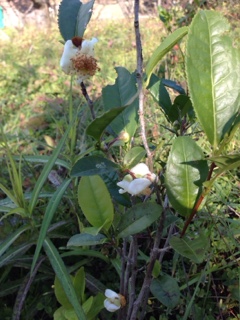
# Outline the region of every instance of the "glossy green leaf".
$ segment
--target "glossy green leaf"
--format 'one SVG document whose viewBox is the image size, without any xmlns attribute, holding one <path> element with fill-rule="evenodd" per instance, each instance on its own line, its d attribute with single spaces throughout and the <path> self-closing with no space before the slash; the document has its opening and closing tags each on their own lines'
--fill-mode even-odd
<svg viewBox="0 0 240 320">
<path fill-rule="evenodd" d="M 32 266 L 31 268 L 31 272 L 33 271 L 36 263 L 45 238 L 49 227 L 53 217 L 65 192 L 71 181 L 72 180 L 68 179 L 59 186 L 56 191 L 53 195 L 49 202 L 47 207 L 43 218 L 39 235 L 37 242 L 37 244 L 33 258 Z"/>
<path fill-rule="evenodd" d="M 165 178 L 167 193 L 170 202 L 174 209 L 182 215 L 186 217 L 189 216 L 195 203 L 202 191 L 202 184 L 207 179 L 208 171 L 208 166 L 201 149 L 196 143 L 196 142 L 189 137 L 183 136 L 175 139 L 168 159 Z"/>
<path fill-rule="evenodd" d="M 93 235 L 85 233 L 80 233 L 82 234 L 76 234 L 70 238 L 67 244 L 68 247 L 73 246 L 88 246 L 102 244 L 106 238 L 105 236 L 101 234 Z"/>
<path fill-rule="evenodd" d="M 126 107 L 120 107 L 118 108 L 114 108 L 106 112 L 102 115 L 91 122 L 91 124 L 87 127 L 86 132 L 87 134 L 91 136 L 97 140 L 100 140 L 103 133 L 106 128 L 118 115 L 124 111 Z"/>
<path fill-rule="evenodd" d="M 103 228 L 103 230 L 108 230 L 112 224 L 114 213 L 113 205 L 111 199 L 110 195 L 104 182 L 100 176 L 97 175 L 93 176 L 86 176 L 82 177 L 79 184 L 78 193 L 78 198 L 79 204 L 86 218 L 91 225 L 97 228 Z"/>
<path fill-rule="evenodd" d="M 189 29 L 187 44 L 186 69 L 190 94 L 196 114 L 206 135 L 214 150 L 216 150 L 224 137 L 230 130 L 239 110 L 240 104 L 240 79 L 239 75 L 240 65 L 240 51 L 232 45 L 232 41 L 228 35 L 230 27 L 226 19 L 219 13 L 215 11 L 199 11 L 195 16 Z"/>
<path fill-rule="evenodd" d="M 79 302 L 75 291 L 69 274 L 64 263 L 59 254 L 57 250 L 49 238 L 45 238 L 44 243 L 44 248 L 51 264 L 53 269 L 54 270 L 56 275 L 60 281 L 65 292 L 75 311 L 79 319 L 84 320 L 86 320 L 86 317 Z"/>
<path fill-rule="evenodd" d="M 83 37 L 84 32 L 92 14 L 92 8 L 94 4 L 94 0 L 88 2 L 83 4 L 80 0 L 62 0 L 59 7 L 58 22 L 60 32 L 64 40 L 66 41 L 73 38 L 74 36 L 78 36 Z"/>
<path fill-rule="evenodd" d="M 84 33 L 88 23 L 89 22 L 92 15 L 92 10 L 95 0 L 91 0 L 86 3 L 82 3 L 82 4 L 79 11 L 78 12 L 76 27 L 75 34 L 76 36 L 83 37 Z"/>
<path fill-rule="evenodd" d="M 128 168 L 132 168 L 140 162 L 146 154 L 146 150 L 144 148 L 140 147 L 134 147 L 128 151 L 125 155 L 123 161 L 124 165 L 128 167 Z"/>
<path fill-rule="evenodd" d="M 188 27 L 185 26 L 180 28 L 176 30 L 166 38 L 164 39 L 160 45 L 153 53 L 147 64 L 146 68 L 147 84 L 148 84 L 151 75 L 153 71 L 156 66 L 161 60 L 173 47 L 176 44 L 186 35 L 188 31 Z"/>
<path fill-rule="evenodd" d="M 89 156 L 81 159 L 76 162 L 73 167 L 71 172 L 71 176 L 75 177 L 84 176 L 100 175 L 104 174 L 108 174 L 109 172 L 119 170 L 119 166 L 115 163 L 111 161 L 106 158 L 98 156 Z"/>
<path fill-rule="evenodd" d="M 127 108 L 112 122 L 108 128 L 111 134 L 113 132 L 117 136 L 122 130 L 128 133 L 131 138 L 136 130 L 138 122 L 138 93 L 136 85 L 136 77 L 135 73 L 131 74 L 128 70 L 122 67 L 117 67 L 116 69 L 118 76 L 116 80 L 114 85 L 109 85 L 102 89 L 102 96 L 103 100 L 104 110 L 107 111 L 113 108 L 127 106 Z"/>
<path fill-rule="evenodd" d="M 173 249 L 181 255 L 191 260 L 192 262 L 197 263 L 201 263 L 205 259 L 205 255 L 209 247 L 209 239 L 204 233 L 200 233 L 199 236 L 194 239 L 185 236 L 182 238 L 175 236 L 171 237 L 170 241 L 170 245 L 171 245 Z"/>
<path fill-rule="evenodd" d="M 144 230 L 148 227 L 159 218 L 162 212 L 162 208 L 158 204 L 149 202 L 147 203 L 142 203 L 138 204 L 127 210 L 127 211 L 122 217 L 119 224 L 118 230 L 119 232 L 117 236 L 119 238 L 124 238 L 129 236 L 140 232 Z"/>
<path fill-rule="evenodd" d="M 73 38 L 76 34 L 77 18 L 78 17 L 80 8 L 82 5 L 81 1 L 77 0 L 62 0 L 62 1 L 59 6 L 58 21 L 59 30 L 64 40 L 66 41 Z"/>
<path fill-rule="evenodd" d="M 171 109 L 172 105 L 172 104 L 169 93 L 168 92 L 163 83 L 163 79 L 158 78 L 157 76 L 153 74 L 150 79 L 150 82 L 148 86 L 148 89 L 151 94 L 156 102 L 157 102 L 165 116 L 168 121 L 175 121 L 175 116 L 173 120 L 169 117 L 169 113 Z"/>
<path fill-rule="evenodd" d="M 180 297 L 180 292 L 178 284 L 176 280 L 170 276 L 168 275 L 165 275 L 161 276 L 157 279 L 153 279 L 150 288 L 151 293 L 164 305 L 169 308 L 172 309 L 178 304 Z"/>
<path fill-rule="evenodd" d="M 129 197 L 130 196 L 125 193 L 126 194 L 120 194 L 119 191 L 119 186 L 117 186 L 117 182 L 119 182 L 119 176 L 117 172 L 118 171 L 110 171 L 107 173 L 101 174 L 101 176 L 105 183 L 109 191 L 112 198 L 120 204 L 124 206 L 129 207 L 131 206 L 131 202 Z"/>
</svg>

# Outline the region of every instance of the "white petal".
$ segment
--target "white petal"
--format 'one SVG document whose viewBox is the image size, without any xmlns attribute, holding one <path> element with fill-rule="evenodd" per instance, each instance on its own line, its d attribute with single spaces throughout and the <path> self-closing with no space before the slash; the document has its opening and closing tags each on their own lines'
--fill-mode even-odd
<svg viewBox="0 0 240 320">
<path fill-rule="evenodd" d="M 146 178 L 138 178 L 140 179 L 136 179 L 131 182 L 128 187 L 128 192 L 133 195 L 136 195 L 142 193 L 145 189 L 151 185 L 151 181 Z"/>
<path fill-rule="evenodd" d="M 117 306 L 109 301 L 110 300 L 106 299 L 104 301 L 104 307 L 110 312 L 114 312 L 118 310 L 119 308 L 120 310 L 120 306 Z"/>
<path fill-rule="evenodd" d="M 117 185 L 123 189 L 127 191 L 129 186 L 130 182 L 126 181 L 127 180 L 123 180 L 117 183 Z"/>
<path fill-rule="evenodd" d="M 131 169 L 129 170 L 135 175 L 137 176 L 135 177 L 142 177 L 146 175 L 147 174 L 151 174 L 151 173 L 148 167 L 145 163 L 140 163 L 138 164 Z"/>
<path fill-rule="evenodd" d="M 119 294 L 117 294 L 117 293 L 110 289 L 106 289 L 105 292 L 105 296 L 110 299 L 119 299 Z"/>
<path fill-rule="evenodd" d="M 73 72 L 73 67 L 71 59 L 75 56 L 78 50 L 78 48 L 73 45 L 72 40 L 67 40 L 64 46 L 64 50 L 60 61 L 60 66 L 65 73 L 67 74 L 71 74 L 72 70 Z"/>
<path fill-rule="evenodd" d="M 81 53 L 87 55 L 94 56 L 94 46 L 96 42 L 97 42 L 99 41 L 95 38 L 90 39 L 92 40 L 85 40 L 82 42 Z"/>
</svg>

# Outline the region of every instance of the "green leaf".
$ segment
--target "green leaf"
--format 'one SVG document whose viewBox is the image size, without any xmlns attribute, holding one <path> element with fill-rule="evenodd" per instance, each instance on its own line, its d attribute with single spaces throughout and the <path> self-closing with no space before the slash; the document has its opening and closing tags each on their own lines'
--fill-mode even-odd
<svg viewBox="0 0 240 320">
<path fill-rule="evenodd" d="M 63 136 L 59 142 L 57 147 L 56 148 L 53 152 L 49 160 L 44 167 L 36 183 L 32 193 L 32 196 L 29 203 L 29 211 L 31 215 L 32 213 L 38 200 L 39 195 L 42 188 L 47 178 L 55 163 L 68 136 L 70 128 L 71 128 L 71 124 L 70 124 L 67 129 Z"/>
<path fill-rule="evenodd" d="M 87 3 L 83 4 L 80 0 L 62 0 L 59 7 L 58 22 L 60 32 L 62 36 L 65 41 L 69 40 L 76 36 L 83 37 L 84 32 L 92 14 L 92 9 L 95 0 L 92 0 Z"/>
<path fill-rule="evenodd" d="M 104 110 L 107 111 L 113 108 L 119 107 L 128 106 L 110 125 L 108 128 L 111 134 L 114 133 L 117 137 L 122 130 L 128 133 L 131 138 L 134 134 L 138 124 L 138 93 L 136 85 L 136 77 L 135 73 L 131 74 L 128 70 L 122 67 L 117 67 L 116 69 L 118 76 L 116 80 L 114 85 L 109 85 L 102 89 L 102 95 L 104 107 Z"/>
<path fill-rule="evenodd" d="M 100 175 L 104 174 L 108 174 L 112 171 L 114 171 L 119 170 L 119 166 L 115 163 L 103 157 L 97 156 L 89 156 L 81 159 L 76 162 L 73 167 L 71 172 L 71 176 L 75 177 L 84 176 Z"/>
<path fill-rule="evenodd" d="M 208 160 L 214 162 L 220 169 L 225 171 L 234 169 L 239 167 L 240 165 L 240 154 L 235 154 L 231 155 L 221 156 L 208 158 Z"/>
<path fill-rule="evenodd" d="M 8 250 L 5 254 L 1 256 L 0 263 L 0 268 L 3 267 L 3 266 L 11 263 L 12 264 L 16 258 L 18 258 L 22 256 L 34 243 L 32 242 L 27 242 L 29 243 L 24 243 L 20 245 L 16 246 L 14 246 Z"/>
<path fill-rule="evenodd" d="M 106 186 L 104 182 L 100 176 L 97 175 L 93 176 L 86 176 L 82 177 L 79 184 L 78 193 L 78 198 L 79 204 L 86 218 L 92 226 L 99 228 L 101 227 L 107 231 L 110 227 L 112 223 L 114 215 L 114 211 L 112 201 Z"/>
<path fill-rule="evenodd" d="M 103 133 L 106 128 L 120 113 L 124 111 L 126 107 L 120 107 L 118 108 L 114 108 L 104 113 L 102 116 L 97 118 L 90 123 L 86 130 L 86 133 L 94 138 L 96 139 L 94 140 L 100 140 Z"/>
<path fill-rule="evenodd" d="M 60 32 L 62 36 L 65 41 L 72 39 L 76 34 L 77 19 L 79 14 L 79 11 L 82 5 L 81 1 L 77 0 L 62 0 L 59 7 L 58 20 L 58 24 Z"/>
<path fill-rule="evenodd" d="M 85 233 L 80 233 L 82 234 L 76 234 L 70 238 L 67 244 L 68 247 L 73 246 L 88 246 L 102 244 L 107 238 L 103 235 L 101 234 L 93 235 Z"/>
<path fill-rule="evenodd" d="M 193 262 L 195 263 L 199 263 L 203 262 L 204 258 L 209 246 L 209 238 L 202 232 L 197 238 L 193 239 L 186 236 L 182 238 L 175 236 L 171 237 L 170 242 L 170 244 L 176 252 L 177 252 L 181 255 L 189 259 Z"/>
<path fill-rule="evenodd" d="M 54 293 L 58 302 L 65 308 L 67 309 L 71 309 L 73 308 L 72 305 L 69 300 L 58 277 L 56 276 L 55 275 L 54 286 Z M 70 278 L 73 283 L 73 276 L 70 275 Z"/>
<path fill-rule="evenodd" d="M 187 42 L 186 71 L 187 75 L 190 95 L 197 116 L 205 133 L 215 152 L 224 137 L 229 131 L 239 111 L 240 103 L 240 79 L 239 75 L 240 65 L 240 51 L 232 45 L 232 41 L 228 35 L 230 27 L 226 19 L 219 13 L 215 11 L 199 11 L 194 17 L 189 30 Z"/>
<path fill-rule="evenodd" d="M 78 13 L 76 26 L 76 30 L 75 34 L 76 36 L 83 37 L 84 33 L 88 23 L 89 22 L 92 15 L 92 10 L 95 0 L 90 0 L 89 2 L 85 3 L 82 4 Z M 70 21 L 66 22 L 69 23 L 69 22 Z"/>
<path fill-rule="evenodd" d="M 150 59 L 147 64 L 146 69 L 146 75 L 147 77 L 146 84 L 147 86 L 151 75 L 153 71 L 156 66 L 161 60 L 173 47 L 176 44 L 186 35 L 188 31 L 188 27 L 185 26 L 176 30 L 166 38 L 163 41 L 160 45 L 153 53 Z"/>
<path fill-rule="evenodd" d="M 84 301 L 85 285 L 86 285 L 85 280 L 85 274 L 84 267 L 81 267 L 76 273 L 73 280 L 73 284 L 79 301 L 82 305 Z M 87 313 L 83 306 L 83 308 L 85 315 Z"/>
<path fill-rule="evenodd" d="M 44 248 L 51 264 L 53 269 L 54 269 L 56 275 L 59 279 L 67 296 L 73 307 L 79 319 L 84 320 L 86 320 L 86 318 L 79 302 L 75 291 L 70 277 L 62 259 L 61 258 L 57 250 L 53 244 L 50 239 L 46 238 L 44 241 Z"/>
<path fill-rule="evenodd" d="M 183 136 L 175 139 L 170 153 L 168 159 L 165 178 L 167 193 L 170 202 L 174 209 L 182 215 L 186 217 L 189 216 L 197 199 L 201 193 L 203 188 L 202 184 L 207 179 L 208 171 L 208 166 L 201 149 L 196 143 L 196 142 L 189 137 Z"/>
<path fill-rule="evenodd" d="M 158 204 L 149 202 L 147 203 L 141 203 L 134 206 L 128 210 L 127 211 L 122 217 L 119 224 L 119 232 L 117 236 L 119 238 L 124 238 L 129 236 L 140 232 L 144 230 L 148 227 L 159 218 L 162 212 L 162 208 Z"/>
<path fill-rule="evenodd" d="M 37 156 L 33 155 L 25 155 L 23 156 L 14 156 L 13 159 L 19 161 L 26 162 L 26 163 L 30 162 L 35 163 L 46 163 L 50 160 L 50 156 L 46 155 L 41 155 Z M 71 165 L 70 163 L 65 161 L 61 159 L 56 159 L 56 160 L 55 164 L 63 167 L 69 170 L 71 169 Z M 1 157 L 0 160 L 1 162 Z"/>
<path fill-rule="evenodd" d="M 71 179 L 68 179 L 59 186 L 56 191 L 53 195 L 49 202 L 45 212 L 44 218 L 43 218 L 39 235 L 38 239 L 37 244 L 33 258 L 32 266 L 31 268 L 31 272 L 33 271 L 36 263 L 45 238 L 49 227 L 53 217 L 65 192 L 71 181 Z"/>
<path fill-rule="evenodd" d="M 171 109 L 172 105 L 172 103 L 168 92 L 163 83 L 163 79 L 158 78 L 157 76 L 153 74 L 150 79 L 150 82 L 148 88 L 147 88 L 150 92 L 154 99 L 158 104 L 161 108 L 161 109 L 165 116 L 168 121 L 175 121 L 175 116 L 173 120 L 169 117 L 169 113 Z"/>
<path fill-rule="evenodd" d="M 70 248 L 73 249 L 62 254 L 61 253 L 61 257 L 67 257 L 77 255 L 75 256 L 80 256 L 80 255 L 92 257 L 98 258 L 104 260 L 105 262 L 109 262 L 109 261 L 108 257 L 104 255 L 100 252 L 93 250 L 84 249 L 80 248 Z M 69 241 L 72 239 L 71 237 Z M 70 244 L 69 246 L 71 246 Z"/>
<path fill-rule="evenodd" d="M 146 154 L 146 150 L 144 148 L 140 147 L 134 147 L 128 151 L 125 155 L 123 160 L 123 164 L 129 168 L 132 168 L 139 163 Z"/>
<path fill-rule="evenodd" d="M 14 242 L 18 239 L 23 232 L 30 229 L 30 226 L 26 225 L 24 225 L 12 233 L 8 235 L 8 237 L 0 243 L 0 258 L 4 253 L 11 245 Z"/>
<path fill-rule="evenodd" d="M 104 301 L 106 297 L 101 293 L 98 293 L 94 298 L 93 296 L 93 301 L 92 306 L 93 304 L 94 308 L 89 308 L 91 309 L 87 312 L 87 316 L 88 320 L 94 320 L 95 318 L 103 308 L 104 304 Z"/>
<path fill-rule="evenodd" d="M 180 292 L 178 284 L 176 280 L 170 276 L 168 275 L 163 275 L 157 279 L 153 279 L 150 288 L 151 293 L 164 305 L 169 308 L 172 309 L 177 306 L 178 303 L 180 298 Z"/>
<path fill-rule="evenodd" d="M 117 182 L 119 182 L 119 177 L 117 172 L 115 171 L 110 171 L 107 173 L 101 174 L 101 176 L 107 186 L 108 189 L 112 198 L 119 203 L 124 206 L 129 207 L 131 206 L 131 202 L 129 198 L 129 195 L 125 194 L 120 194 L 119 191 L 119 186 L 117 186 Z"/>
</svg>

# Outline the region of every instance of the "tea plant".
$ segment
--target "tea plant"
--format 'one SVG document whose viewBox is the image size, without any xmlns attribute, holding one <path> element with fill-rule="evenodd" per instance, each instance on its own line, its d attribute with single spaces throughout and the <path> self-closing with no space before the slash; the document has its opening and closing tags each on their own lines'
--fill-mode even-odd
<svg viewBox="0 0 240 320">
<path fill-rule="evenodd" d="M 30 305 L 35 305 L 33 294 L 40 280 L 50 285 L 47 293 L 53 302 L 50 308 L 42 298 L 38 307 L 58 320 L 65 319 L 230 319 L 239 317 L 239 202 L 238 169 L 240 162 L 240 156 L 238 152 L 240 89 L 239 73 L 240 69 L 239 49 L 232 44 L 229 24 L 218 11 L 198 10 L 189 27 L 180 27 L 167 36 L 155 50 L 144 68 L 139 20 L 139 0 L 134 1 L 134 25 L 136 44 L 136 71 L 130 71 L 123 67 L 115 67 L 117 77 L 114 84 L 103 87 L 100 106 L 93 101 L 89 84 L 95 73 L 102 74 L 93 47 L 98 45 L 96 38 L 86 39 L 84 33 L 91 16 L 94 0 L 84 4 L 76 0 L 62 0 L 59 11 L 59 28 L 64 41 L 63 54 L 60 63 L 62 69 L 70 79 L 70 87 L 68 111 L 68 125 L 57 146 L 52 146 L 51 155 L 15 157 L 11 153 L 5 133 L 1 131 L 2 145 L 7 157 L 1 160 L 7 164 L 10 181 L 6 184 L 1 182 L 0 187 L 7 197 L 0 202 L 3 224 L 2 241 L 0 245 L 1 263 L 1 296 L 6 297 L 18 289 L 12 319 L 20 319 L 21 312 L 27 320 L 36 316 Z M 186 88 L 173 80 L 161 77 L 153 72 L 175 45 L 182 49 Z M 75 80 L 90 111 L 84 134 L 88 138 L 79 146 L 79 125 L 82 103 L 75 108 L 73 96 Z M 34 176 L 35 184 L 31 183 L 30 190 L 24 190 L 21 166 L 24 160 L 33 171 L 32 164 L 42 163 L 42 170 Z M 18 266 L 28 269 L 20 283 L 13 276 Z M 165 119 L 160 122 L 157 113 L 161 111 Z M 150 118 L 156 121 L 152 128 L 148 122 Z M 9 311 L 3 304 L 5 315 L 9 318 Z M 33 287 L 31 299 L 25 298 Z M 156 108 L 156 117 L 149 111 Z M 55 299 L 50 287 L 53 283 Z M 145 100 L 148 93 L 153 99 Z M 160 129 L 164 138 L 159 138 Z M 13 227 L 12 218 L 17 222 Z"/>
</svg>

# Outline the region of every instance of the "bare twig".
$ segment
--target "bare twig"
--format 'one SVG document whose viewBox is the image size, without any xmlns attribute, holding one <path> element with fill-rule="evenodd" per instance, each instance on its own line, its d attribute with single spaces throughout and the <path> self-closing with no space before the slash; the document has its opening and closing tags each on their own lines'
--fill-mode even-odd
<svg viewBox="0 0 240 320">
<path fill-rule="evenodd" d="M 153 171 L 152 155 L 148 145 L 146 134 L 145 126 L 144 111 L 144 103 L 143 82 L 143 63 L 142 48 L 140 31 L 139 26 L 139 0 L 135 0 L 134 5 L 134 19 L 135 35 L 136 41 L 137 63 L 137 80 L 139 96 L 139 116 L 141 131 L 142 142 L 147 153 L 148 160 L 148 164 L 150 171 Z"/>
<path fill-rule="evenodd" d="M 81 87 L 82 93 L 86 100 L 90 110 L 92 117 L 93 121 L 96 118 L 94 110 L 93 102 L 90 98 L 87 91 L 85 84 L 82 81 L 80 85 Z"/>
<path fill-rule="evenodd" d="M 23 281 L 19 289 L 15 303 L 13 310 L 12 320 L 19 320 L 23 306 L 25 300 L 30 287 L 42 262 L 45 260 L 45 257 L 41 257 L 36 265 L 34 270 L 33 270 L 32 274 L 29 272 Z"/>
</svg>

